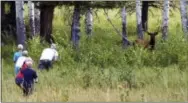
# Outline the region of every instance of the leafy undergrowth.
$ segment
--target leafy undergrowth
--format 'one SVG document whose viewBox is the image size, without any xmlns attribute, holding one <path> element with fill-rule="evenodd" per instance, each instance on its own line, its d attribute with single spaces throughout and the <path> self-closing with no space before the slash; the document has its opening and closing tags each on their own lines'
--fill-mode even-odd
<svg viewBox="0 0 188 103">
<path fill-rule="evenodd" d="M 16 85 L 14 81 L 14 65 L 12 59 L 13 53 L 17 47 L 13 44 L 9 44 L 1 47 L 2 63 L 2 98 L 3 102 L 13 102 L 11 101 L 20 102 L 42 102 L 46 101 L 50 102 L 57 101 L 55 102 L 70 101 L 157 101 L 155 102 L 164 101 L 188 101 L 188 42 L 184 40 L 183 34 L 181 28 L 180 16 L 176 12 L 172 18 L 170 18 L 168 41 L 161 41 L 161 33 L 158 34 L 156 42 L 156 47 L 154 51 L 150 51 L 139 47 L 129 47 L 126 49 L 122 49 L 121 42 L 121 37 L 118 36 L 106 19 L 102 12 L 99 12 L 100 22 L 95 18 L 92 38 L 88 40 L 84 28 L 84 20 L 82 17 L 81 24 L 82 24 L 81 33 L 80 47 L 78 51 L 72 49 L 70 41 L 70 27 L 62 24 L 66 22 L 62 18 L 67 16 L 61 14 L 57 14 L 59 10 L 58 7 L 55 11 L 55 15 L 53 25 L 54 26 L 53 33 L 58 46 L 58 50 L 60 58 L 54 65 L 54 67 L 49 72 L 45 71 L 41 72 L 37 70 L 38 63 L 42 50 L 49 46 L 45 43 L 40 43 L 40 38 L 36 37 L 27 41 L 27 50 L 29 51 L 29 55 L 33 58 L 34 62 L 33 68 L 36 70 L 39 76 L 39 83 L 36 84 L 34 94 L 27 98 L 22 96 L 22 92 Z M 136 37 L 136 20 L 135 14 L 128 16 L 128 38 L 133 41 Z M 156 21 L 161 14 L 158 10 L 155 17 L 150 14 L 149 19 L 149 29 L 154 31 Z M 113 16 L 116 10 L 112 10 L 112 20 L 117 27 L 117 28 L 121 28 L 121 22 L 120 18 Z M 146 34 L 144 38 L 149 38 Z"/>
</svg>

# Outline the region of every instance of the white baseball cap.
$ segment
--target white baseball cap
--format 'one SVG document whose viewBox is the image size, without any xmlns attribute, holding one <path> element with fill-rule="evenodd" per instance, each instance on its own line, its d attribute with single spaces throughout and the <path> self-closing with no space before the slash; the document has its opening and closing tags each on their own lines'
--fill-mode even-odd
<svg viewBox="0 0 188 103">
<path fill-rule="evenodd" d="M 22 53 L 22 55 L 26 56 L 27 54 L 28 56 L 28 51 L 26 50 L 25 49 Z"/>
<path fill-rule="evenodd" d="M 20 44 L 16 47 L 20 50 L 23 50 L 23 46 L 24 45 Z"/>
</svg>

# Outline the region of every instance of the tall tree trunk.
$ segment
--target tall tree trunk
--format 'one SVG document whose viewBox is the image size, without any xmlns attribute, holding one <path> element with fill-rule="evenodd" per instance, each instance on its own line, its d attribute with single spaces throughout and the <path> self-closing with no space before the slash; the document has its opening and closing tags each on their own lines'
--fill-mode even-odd
<svg viewBox="0 0 188 103">
<path fill-rule="evenodd" d="M 35 28 L 34 15 L 34 3 L 30 1 L 28 1 L 29 13 L 29 21 L 30 25 L 31 37 L 35 36 Z"/>
<path fill-rule="evenodd" d="M 169 0 L 165 0 L 164 3 L 163 14 L 163 18 L 162 31 L 162 39 L 165 40 L 167 39 L 168 31 L 168 27 L 169 13 L 169 2 L 170 4 Z"/>
<path fill-rule="evenodd" d="M 188 21 L 187 14 L 187 10 L 186 5 L 187 7 L 186 2 L 186 0 L 180 0 L 180 8 L 181 14 L 182 28 L 183 29 L 186 39 L 188 36 L 187 32 L 188 34 L 188 27 L 187 23 Z"/>
<path fill-rule="evenodd" d="M 149 4 L 148 6 L 149 1 L 142 1 L 142 26 L 145 32 L 146 30 L 147 32 L 148 26 L 148 12 Z"/>
<path fill-rule="evenodd" d="M 9 21 L 10 29 L 10 33 L 14 35 L 14 37 L 17 37 L 16 32 L 16 8 L 15 1 L 9 1 L 10 7 L 11 5 L 10 10 L 11 10 L 9 14 L 8 13 Z"/>
<path fill-rule="evenodd" d="M 123 48 L 126 48 L 128 46 L 129 42 L 127 39 L 127 35 L 126 30 L 127 24 L 126 20 L 127 16 L 125 5 L 122 9 L 122 35 L 123 37 L 122 38 Z M 126 38 L 126 39 L 125 40 L 125 38 Z"/>
<path fill-rule="evenodd" d="M 24 2 L 22 1 L 16 1 L 16 27 L 17 33 L 16 31 L 17 35 L 17 43 L 20 44 L 25 45 L 26 36 L 25 35 L 25 31 L 24 16 L 24 10 L 23 5 L 24 7 Z"/>
<path fill-rule="evenodd" d="M 87 12 L 86 13 L 85 21 L 86 25 L 85 24 L 86 28 L 86 32 L 88 36 L 88 38 L 90 38 L 92 34 L 93 18 L 92 9 L 93 8 L 88 8 Z"/>
<path fill-rule="evenodd" d="M 41 28 L 40 33 L 40 35 L 42 39 L 45 39 L 49 44 L 50 42 L 50 44 L 55 42 L 52 36 L 52 25 L 53 19 L 54 7 L 56 6 L 48 6 L 44 5 L 41 7 L 40 22 L 40 30 Z"/>
<path fill-rule="evenodd" d="M 34 10 L 35 15 L 34 13 L 35 20 L 34 18 L 35 22 L 35 32 L 36 36 L 38 34 L 40 34 L 40 9 L 35 7 Z"/>
<path fill-rule="evenodd" d="M 137 24 L 137 31 L 138 37 L 139 39 L 143 39 L 144 38 L 142 25 L 141 16 L 142 18 L 141 11 L 141 1 L 140 0 L 136 0 L 136 10 Z"/>
<path fill-rule="evenodd" d="M 71 40 L 73 43 L 73 47 L 77 49 L 79 45 L 80 33 L 80 8 L 79 4 L 76 4 L 74 8 L 73 19 L 72 20 L 71 35 Z"/>
</svg>

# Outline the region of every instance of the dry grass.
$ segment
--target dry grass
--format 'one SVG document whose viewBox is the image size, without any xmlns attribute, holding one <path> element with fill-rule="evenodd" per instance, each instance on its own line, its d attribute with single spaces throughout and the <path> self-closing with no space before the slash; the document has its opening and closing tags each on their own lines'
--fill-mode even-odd
<svg viewBox="0 0 188 103">
<path fill-rule="evenodd" d="M 95 102 L 114 102 L 127 101 L 136 102 L 140 101 L 149 102 L 161 102 L 161 101 L 165 102 L 176 101 L 187 102 L 188 100 L 188 92 L 187 88 L 183 88 L 175 90 L 171 89 L 159 88 L 154 87 L 154 85 L 147 86 L 146 88 L 128 90 L 130 89 L 120 89 L 122 90 L 116 89 L 108 89 L 104 90 L 97 88 L 81 89 L 83 88 L 63 87 L 58 90 L 52 87 L 45 86 L 42 88 L 37 88 L 33 94 L 31 96 L 27 97 L 23 97 L 19 88 L 14 85 L 3 86 L 3 101 L 10 102 L 60 102 L 64 101 L 75 102 L 86 102 L 90 101 Z M 127 95 L 128 91 L 130 93 Z M 8 88 L 10 89 L 5 89 Z"/>
</svg>

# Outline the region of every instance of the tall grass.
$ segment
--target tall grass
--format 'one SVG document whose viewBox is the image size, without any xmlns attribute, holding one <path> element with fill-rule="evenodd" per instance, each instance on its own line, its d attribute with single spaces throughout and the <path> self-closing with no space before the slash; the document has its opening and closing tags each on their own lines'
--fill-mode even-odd
<svg viewBox="0 0 188 103">
<path fill-rule="evenodd" d="M 41 102 L 48 101 L 52 102 L 55 101 L 59 102 L 66 101 L 157 101 L 188 101 L 188 48 L 188 44 L 184 39 L 181 27 L 180 15 L 178 10 L 173 10 L 173 14 L 171 14 L 169 26 L 168 41 L 164 42 L 161 41 L 161 33 L 157 37 L 156 49 L 152 52 L 140 47 L 130 47 L 126 49 L 122 49 L 121 42 L 121 37 L 116 34 L 116 33 L 105 17 L 102 10 L 98 12 L 98 14 L 100 21 L 97 20 L 96 15 L 94 18 L 94 22 L 93 35 L 91 40 L 87 40 L 87 35 L 85 34 L 84 23 L 84 16 L 81 20 L 81 38 L 79 51 L 74 51 L 71 46 L 70 41 L 70 28 L 64 20 L 67 16 L 60 12 L 65 12 L 63 8 L 55 8 L 55 15 L 53 23 L 53 34 L 58 45 L 58 51 L 60 56 L 59 61 L 55 63 L 53 68 L 49 72 L 45 71 L 39 72 L 37 68 L 38 61 L 43 48 L 48 47 L 48 45 L 40 43 L 39 37 L 36 37 L 32 40 L 28 40 L 27 47 L 29 54 L 35 61 L 33 68 L 36 69 L 39 76 L 39 83 L 35 85 L 35 90 L 34 94 L 26 98 L 22 96 L 22 91 L 14 84 L 14 65 L 12 61 L 12 56 L 16 46 L 11 44 L 2 47 L 2 100 L 8 102 L 14 101 L 21 102 Z M 128 38 L 132 40 L 136 39 L 136 18 L 134 12 L 132 15 L 128 15 Z M 151 8 L 154 14 L 149 13 L 149 30 L 153 32 L 159 23 L 156 21 L 161 19 L 161 11 L 156 9 Z M 110 16 L 115 26 L 121 30 L 121 18 L 115 15 L 118 10 L 110 10 Z M 146 34 L 145 36 L 146 40 L 148 37 Z"/>
</svg>

